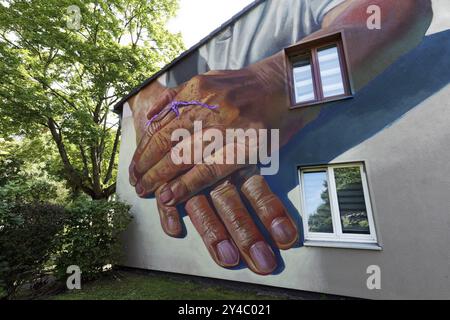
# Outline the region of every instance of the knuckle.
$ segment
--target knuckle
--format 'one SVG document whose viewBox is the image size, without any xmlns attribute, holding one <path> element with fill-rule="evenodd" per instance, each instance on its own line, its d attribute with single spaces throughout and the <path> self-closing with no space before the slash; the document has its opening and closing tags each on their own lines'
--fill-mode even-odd
<svg viewBox="0 0 450 320">
<path fill-rule="evenodd" d="M 160 152 L 161 153 L 165 152 L 170 149 L 171 145 L 171 142 L 169 138 L 165 135 L 158 132 L 154 135 L 153 136 L 152 143 L 154 143 L 156 150 L 156 152 Z"/>
<path fill-rule="evenodd" d="M 259 201 L 257 203 L 255 208 L 258 215 L 264 224 L 271 224 L 272 220 L 278 217 L 286 216 L 287 214 L 285 208 L 281 202 L 275 195 L 269 195 L 264 197 Z"/>
<path fill-rule="evenodd" d="M 206 224 L 204 225 L 203 236 L 209 243 L 213 243 L 223 239 L 223 235 L 224 233 L 222 229 L 217 223 L 211 220 L 208 220 Z"/>
<path fill-rule="evenodd" d="M 175 198 L 177 202 L 178 202 L 184 199 L 188 196 L 193 194 L 193 192 L 191 188 L 190 189 L 190 184 L 185 182 L 185 177 L 183 176 L 180 178 L 176 179 L 174 183 L 171 183 L 171 188 Z"/>
<path fill-rule="evenodd" d="M 273 206 L 277 204 L 277 197 L 273 194 L 264 194 L 266 195 L 261 195 L 256 202 L 256 206 L 259 208 L 264 208 L 269 206 Z"/>
<path fill-rule="evenodd" d="M 161 167 L 162 171 L 168 175 L 171 175 L 185 167 L 187 164 L 184 163 L 182 158 L 179 158 L 178 156 L 171 154 L 173 153 L 167 153 L 163 161 L 161 163 Z"/>
<path fill-rule="evenodd" d="M 188 214 L 194 226 L 206 245 L 209 246 L 216 244 L 220 241 L 224 239 L 228 238 L 226 230 L 223 224 L 219 218 L 213 210 L 208 204 L 208 199 L 204 196 L 195 196 L 188 201 L 185 207 Z"/>
<path fill-rule="evenodd" d="M 263 199 L 272 194 L 265 181 L 263 177 L 259 175 L 255 175 L 246 180 L 246 181 L 241 188 L 242 192 L 252 201 L 256 202 L 261 201 L 267 201 L 267 199 Z"/>
<path fill-rule="evenodd" d="M 158 107 L 156 108 L 161 108 L 167 105 L 172 100 L 173 100 L 177 93 L 177 91 L 171 88 L 166 88 L 162 93 L 160 96 L 160 97 L 156 102 L 154 106 Z"/>
<path fill-rule="evenodd" d="M 236 189 L 228 180 L 214 188 L 210 193 L 211 198 L 215 206 L 219 213 L 223 213 L 225 215 L 231 210 L 239 205 L 239 201 L 240 199 Z"/>
<path fill-rule="evenodd" d="M 153 135 L 158 132 L 162 128 L 162 124 L 161 121 L 155 120 L 157 121 L 153 121 L 148 127 L 149 127 L 149 132 L 152 136 Z"/>
<path fill-rule="evenodd" d="M 170 89 L 166 87 L 155 103 L 154 106 L 161 107 L 167 104 L 170 98 Z"/>
<path fill-rule="evenodd" d="M 192 219 L 196 222 L 201 226 L 205 226 L 206 223 L 207 225 L 209 218 L 209 212 L 204 207 L 200 206 L 195 206 L 193 209 L 189 210 L 189 213 Z"/>
<path fill-rule="evenodd" d="M 198 167 L 198 175 L 200 179 L 200 180 L 205 181 L 217 179 L 218 175 L 217 165 L 213 164 L 200 164 Z"/>
<path fill-rule="evenodd" d="M 201 89 L 205 87 L 207 85 L 208 77 L 207 75 L 197 75 L 191 80 L 190 85 L 194 88 Z"/>
<path fill-rule="evenodd" d="M 265 179 L 260 175 L 255 174 L 248 179 L 245 184 L 247 185 L 251 185 L 264 186 L 266 185 Z"/>
<path fill-rule="evenodd" d="M 195 81 L 200 84 L 205 82 L 207 77 L 206 75 L 202 74 L 200 75 L 196 75 L 194 78 Z"/>
<path fill-rule="evenodd" d="M 178 93 L 177 90 L 176 90 L 172 88 L 165 89 L 167 90 L 167 93 L 169 100 L 173 100 L 177 94 Z"/>
<path fill-rule="evenodd" d="M 171 169 L 175 167 L 177 165 L 188 165 L 193 163 L 191 158 L 189 154 L 185 154 L 185 149 L 183 145 L 179 143 L 180 144 L 177 144 L 172 148 L 170 153 L 166 155 L 167 159 L 167 161 L 166 161 Z"/>
<path fill-rule="evenodd" d="M 257 232 L 252 219 L 248 214 L 241 215 L 233 213 L 230 213 L 229 216 L 230 216 L 229 227 L 231 228 L 231 232 L 235 237 L 239 243 L 241 247 L 248 249 L 251 245 L 257 241 L 258 237 Z"/>
<path fill-rule="evenodd" d="M 141 184 L 144 189 L 144 190 L 148 191 L 148 190 L 152 189 L 153 185 L 153 181 L 152 176 L 147 173 L 143 175 L 140 181 Z"/>
</svg>

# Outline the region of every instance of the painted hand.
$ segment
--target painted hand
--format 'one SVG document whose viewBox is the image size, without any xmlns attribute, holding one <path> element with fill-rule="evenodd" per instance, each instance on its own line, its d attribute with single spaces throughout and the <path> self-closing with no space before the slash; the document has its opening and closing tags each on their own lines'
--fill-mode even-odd
<svg viewBox="0 0 450 320">
<path fill-rule="evenodd" d="M 250 169 L 244 169 L 229 179 L 216 185 L 210 193 L 210 199 L 205 195 L 197 195 L 187 201 L 185 209 L 214 261 L 219 265 L 227 268 L 237 266 L 242 258 L 250 269 L 257 274 L 264 275 L 272 273 L 278 265 L 275 255 L 270 246 L 261 233 L 242 200 L 238 187 L 266 229 L 277 247 L 283 250 L 291 248 L 298 240 L 298 231 L 294 222 L 280 200 L 272 192 L 262 176 L 254 175 L 254 171 Z M 156 193 L 162 228 L 169 236 L 178 237 L 182 235 L 182 229 L 181 220 L 176 208 L 167 206 L 161 203 L 161 187 Z"/>
<path fill-rule="evenodd" d="M 195 122 L 200 122 L 204 131 L 214 129 L 223 133 L 228 129 L 239 129 L 245 132 L 249 129 L 270 129 L 278 129 L 280 141 L 275 141 L 280 145 L 284 145 L 298 129 L 316 117 L 318 113 L 317 108 L 305 110 L 294 118 L 293 113 L 289 113 L 289 97 L 283 65 L 283 56 L 277 55 L 262 62 L 240 70 L 216 71 L 197 76 L 178 88 L 167 90 L 158 102 L 153 105 L 147 115 L 147 119 L 153 119 L 137 147 L 129 169 L 130 183 L 136 187 L 137 194 L 142 197 L 153 194 L 161 185 L 168 183 L 161 192 L 164 204 L 170 206 L 183 202 L 204 189 L 246 166 L 234 158 L 231 165 L 226 156 L 230 148 L 235 150 L 234 154 L 245 154 L 247 165 L 249 159 L 260 151 L 261 143 L 268 144 L 267 140 L 262 141 L 260 136 L 255 139 L 245 139 L 243 144 L 235 143 L 228 144 L 224 140 L 222 147 L 215 152 L 215 156 L 222 159 L 227 158 L 227 163 L 208 163 L 207 158 L 199 162 L 194 160 L 181 164 L 175 164 L 173 155 L 178 154 L 177 150 L 183 150 L 186 145 L 192 145 L 191 150 L 195 149 Z M 171 101 L 193 101 L 193 100 L 219 107 L 213 110 L 199 106 L 181 107 L 179 116 L 169 110 Z M 191 136 L 178 143 L 172 141 L 172 133 L 178 129 L 185 129 Z M 202 149 L 211 142 L 207 141 L 201 145 Z"/>
<path fill-rule="evenodd" d="M 259 274 L 271 274 L 277 266 L 275 255 L 258 228 L 243 202 L 239 190 L 244 195 L 268 232 L 277 247 L 284 250 L 292 247 L 298 241 L 298 230 L 282 203 L 272 192 L 262 177 L 248 172 L 245 164 L 209 164 L 204 161 L 198 164 L 193 161 L 185 164 L 175 164 L 173 160 L 173 150 L 189 144 L 195 149 L 194 121 L 201 121 L 204 128 L 214 128 L 221 131 L 230 128 L 250 129 L 275 128 L 281 125 L 286 126 L 284 113 L 288 111 L 284 82 L 274 91 L 277 86 L 271 86 L 265 90 L 265 83 L 251 68 L 237 71 L 211 72 L 205 75 L 198 76 L 176 89 L 166 89 L 157 102 L 153 104 L 146 118 L 154 120 L 146 127 L 130 166 L 130 183 L 135 186 L 138 194 L 143 197 L 156 193 L 162 228 L 171 237 L 180 237 L 182 233 L 181 220 L 176 208 L 178 204 L 186 202 L 185 208 L 215 262 L 224 267 L 232 267 L 237 265 L 242 257 L 251 270 Z M 180 109 L 179 117 L 169 111 L 171 101 L 191 101 L 194 100 L 220 107 L 214 110 L 196 106 Z M 172 144 L 171 135 L 178 128 L 186 129 L 192 134 L 177 145 Z M 258 144 L 246 144 L 234 147 L 246 150 L 245 154 L 250 155 L 249 151 L 258 149 Z M 212 187 L 209 201 L 207 196 L 197 194 L 208 187 Z M 225 153 L 224 147 L 215 153 Z M 281 142 L 286 141 L 288 135 L 284 135 Z M 285 79 L 274 74 L 272 78 Z M 243 91 L 242 83 L 248 85 Z"/>
</svg>

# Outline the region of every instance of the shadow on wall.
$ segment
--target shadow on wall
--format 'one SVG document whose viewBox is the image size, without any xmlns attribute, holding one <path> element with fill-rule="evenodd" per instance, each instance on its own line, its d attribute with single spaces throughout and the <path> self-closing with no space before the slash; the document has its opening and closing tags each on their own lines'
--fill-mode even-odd
<svg viewBox="0 0 450 320">
<path fill-rule="evenodd" d="M 420 45 L 401 58 L 384 72 L 356 94 L 353 99 L 328 104 L 322 107 L 319 117 L 291 139 L 290 143 L 282 149 L 280 156 L 280 171 L 277 176 L 265 176 L 272 189 L 281 199 L 302 230 L 300 215 L 287 196 L 288 192 L 298 186 L 298 177 L 296 165 L 311 165 L 328 163 L 338 156 L 368 139 L 400 119 L 409 111 L 450 83 L 450 30 L 424 37 Z"/>
<path fill-rule="evenodd" d="M 288 193 L 298 186 L 298 175 L 296 165 L 311 165 L 328 163 L 345 152 L 377 134 L 400 119 L 408 112 L 450 83 L 450 30 L 425 37 L 419 45 L 392 65 L 364 88 L 355 94 L 353 99 L 336 102 L 318 106 L 321 110 L 319 117 L 291 139 L 290 143 L 281 150 L 280 159 L 280 172 L 275 176 L 265 176 L 274 193 L 278 195 L 296 222 L 299 230 L 303 230 L 300 214 L 288 198 Z M 255 221 L 277 255 L 279 265 L 274 274 L 279 274 L 284 270 L 285 266 L 279 251 L 271 240 L 266 230 L 252 211 Z M 186 213 L 182 205 L 178 211 L 185 217 Z M 247 268 L 242 262 L 236 269 Z M 178 80 L 169 76 L 169 82 Z"/>
</svg>

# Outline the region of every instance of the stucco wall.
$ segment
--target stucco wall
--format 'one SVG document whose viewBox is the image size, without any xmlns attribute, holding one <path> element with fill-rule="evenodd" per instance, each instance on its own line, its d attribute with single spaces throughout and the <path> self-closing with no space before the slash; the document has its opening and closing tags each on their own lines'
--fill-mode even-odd
<svg viewBox="0 0 450 320">
<path fill-rule="evenodd" d="M 450 3 L 445 0 L 435 0 L 433 4 L 435 15 L 434 21 L 421 45 L 402 58 L 350 100 L 328 104 L 321 113 L 320 117 L 299 133 L 281 153 L 281 173 L 268 179 L 269 184 L 282 199 L 296 219 L 300 220 L 298 179 L 295 168 L 300 165 L 361 161 L 365 162 L 376 227 L 382 251 L 308 247 L 298 247 L 279 253 L 284 265 L 277 274 L 262 277 L 245 268 L 228 270 L 211 263 L 209 253 L 188 218 L 184 217 L 187 235 L 183 240 L 170 238 L 161 230 L 155 199 L 139 199 L 128 182 L 128 166 L 136 147 L 134 126 L 129 107 L 125 105 L 122 122 L 122 141 L 119 160 L 118 191 L 120 198 L 132 205 L 134 220 L 123 238 L 126 256 L 124 264 L 132 267 L 166 271 L 312 291 L 376 299 L 410 298 L 414 299 L 433 298 L 450 298 L 450 83 Z M 368 290 L 366 268 L 370 265 L 378 265 L 381 269 L 381 290 Z"/>
</svg>

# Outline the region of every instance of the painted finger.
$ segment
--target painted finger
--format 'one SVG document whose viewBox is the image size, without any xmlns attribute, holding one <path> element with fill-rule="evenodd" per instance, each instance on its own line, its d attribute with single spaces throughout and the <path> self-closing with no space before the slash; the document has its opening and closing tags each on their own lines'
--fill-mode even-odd
<svg viewBox="0 0 450 320">
<path fill-rule="evenodd" d="M 238 189 L 250 178 L 255 175 L 258 175 L 260 171 L 257 165 L 251 165 L 249 166 L 244 168 L 234 173 L 231 177 L 231 181 Z"/>
<path fill-rule="evenodd" d="M 153 121 L 152 123 L 146 126 L 145 132 L 140 141 L 136 149 L 129 167 L 129 181 L 132 186 L 136 186 L 137 182 L 140 177 L 136 170 L 136 165 L 137 161 L 141 158 L 142 154 L 149 146 L 152 140 L 153 135 L 160 130 L 171 121 L 175 118 L 175 115 L 171 113 L 167 113 L 165 116 L 158 120 Z"/>
<path fill-rule="evenodd" d="M 140 138 L 140 133 L 135 134 L 139 138 L 138 145 L 130 165 L 129 168 L 129 181 L 131 185 L 135 186 L 137 182 L 137 178 L 135 172 L 135 163 L 138 156 L 147 146 L 151 139 L 152 135 L 163 127 L 170 119 L 165 119 L 165 121 L 153 121 L 150 127 L 147 120 L 147 124 L 143 124 L 143 133 Z M 152 117 L 157 114 L 161 112 L 172 100 L 180 90 L 176 89 L 167 88 L 162 90 L 162 92 L 159 97 L 155 102 L 151 103 L 148 109 L 145 113 L 145 118 Z M 139 101 L 144 99 L 143 103 L 147 103 L 151 97 L 142 97 L 138 94 L 137 98 Z M 143 117 L 139 113 L 138 117 Z"/>
<path fill-rule="evenodd" d="M 147 119 L 151 119 L 152 118 L 160 112 L 165 107 L 174 100 L 175 96 L 177 95 L 181 88 L 182 87 L 178 88 L 169 88 L 165 89 L 158 99 L 152 106 L 148 111 L 146 115 Z"/>
<path fill-rule="evenodd" d="M 204 127 L 209 127 L 221 122 L 213 110 L 195 106 L 190 108 L 181 108 L 179 117 L 173 119 L 160 130 L 154 133 L 151 137 L 151 143 L 148 143 L 142 151 L 138 153 L 134 159 L 135 163 L 135 175 L 139 178 L 165 156 L 177 142 L 172 140 L 174 139 L 188 136 L 196 131 L 200 130 Z M 201 123 L 201 125 L 195 126 L 193 122 L 197 120 Z M 174 118 L 174 113 L 170 111 L 169 115 Z M 177 137 L 172 137 L 174 133 Z"/>
<path fill-rule="evenodd" d="M 206 150 L 211 140 L 208 135 L 209 130 L 203 130 L 202 134 L 197 134 L 191 135 L 183 140 L 175 146 L 154 166 L 142 176 L 136 186 L 136 192 L 140 197 L 144 197 L 154 192 L 154 190 L 163 184 L 172 180 L 190 169 L 197 163 L 201 163 L 203 160 L 203 150 Z M 215 142 L 217 149 L 222 148 L 221 142 Z"/>
<path fill-rule="evenodd" d="M 217 182 L 231 174 L 235 171 L 241 169 L 244 165 L 209 164 L 201 163 L 195 166 L 186 173 L 170 182 L 168 184 L 163 190 L 165 197 L 161 198 L 164 204 L 172 206 L 183 202 L 190 198 L 190 197 L 211 186 Z"/>
<path fill-rule="evenodd" d="M 211 186 L 240 169 L 247 167 L 246 161 L 238 161 L 230 155 L 245 154 L 245 149 L 247 146 L 243 144 L 231 143 L 220 149 L 216 152 L 205 158 L 202 163 L 196 165 L 182 176 L 177 178 L 170 182 L 164 190 L 167 196 L 162 199 L 163 203 L 172 206 L 187 200 L 192 196 L 205 189 Z"/>
<path fill-rule="evenodd" d="M 187 202 L 185 208 L 194 226 L 201 237 L 213 260 L 219 265 L 223 267 L 232 267 L 238 265 L 240 260 L 239 251 L 219 218 L 211 207 L 205 195 L 200 195 L 192 198 Z"/>
<path fill-rule="evenodd" d="M 242 185 L 241 190 L 251 204 L 253 208 L 279 248 L 285 250 L 291 248 L 298 240 L 298 231 L 296 226 L 280 199 L 273 193 L 263 177 L 259 175 L 255 175 L 250 178 Z"/>
<path fill-rule="evenodd" d="M 265 275 L 271 274 L 277 267 L 277 263 L 275 255 L 271 248 L 266 242 L 257 227 L 242 201 L 238 192 L 234 185 L 228 182 L 225 182 L 211 192 L 211 197 L 215 208 L 237 247 L 238 247 L 241 255 L 246 262 L 249 268 L 254 272 L 258 274 Z"/>
<path fill-rule="evenodd" d="M 161 85 L 158 81 L 154 81 L 141 90 L 135 96 L 131 97 L 128 101 L 129 106 L 132 112 L 133 118 L 136 134 L 136 145 L 140 142 L 143 134 L 145 134 L 145 130 L 147 121 L 147 113 L 156 106 L 157 102 L 167 89 L 165 86 Z M 156 107 L 161 109 L 163 107 Z"/>
<path fill-rule="evenodd" d="M 172 237 L 178 238 L 182 236 L 183 231 L 180 216 L 176 208 L 176 207 L 165 206 L 165 205 L 161 203 L 160 198 L 160 189 L 156 191 L 156 197 L 158 210 L 161 224 L 162 228 L 166 234 Z"/>
</svg>

